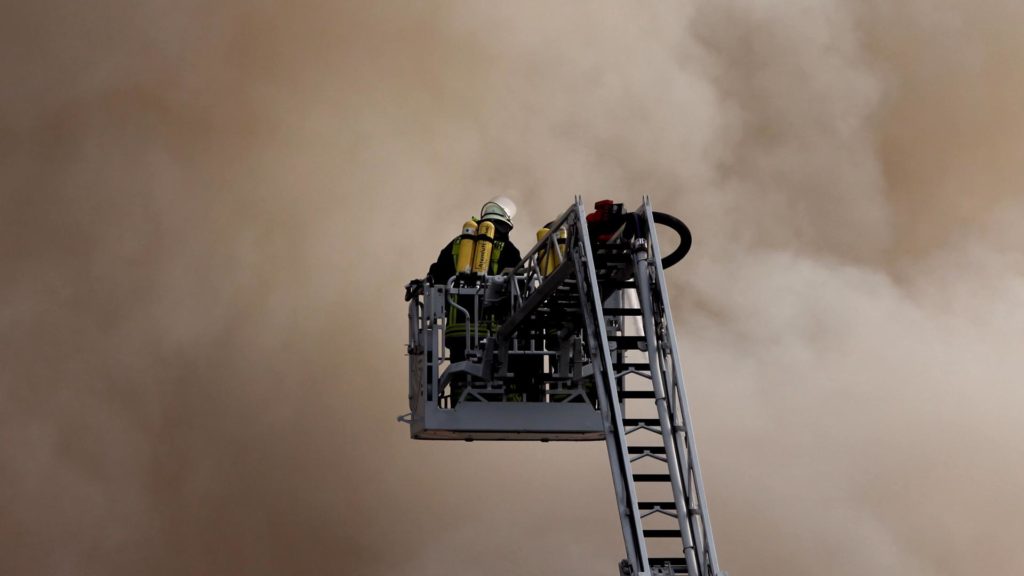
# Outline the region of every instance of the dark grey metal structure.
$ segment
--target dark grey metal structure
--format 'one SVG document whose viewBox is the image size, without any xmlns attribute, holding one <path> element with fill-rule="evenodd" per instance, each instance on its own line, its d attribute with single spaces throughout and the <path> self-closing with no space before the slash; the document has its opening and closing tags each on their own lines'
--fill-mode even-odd
<svg viewBox="0 0 1024 576">
<path fill-rule="evenodd" d="M 648 198 L 614 232 L 596 241 L 589 230 L 582 201 L 579 197 L 515 268 L 494 276 L 453 277 L 444 285 L 412 284 L 409 312 L 409 414 L 399 419 L 410 424 L 412 438 L 479 440 L 606 440 L 627 556 L 619 565 L 620 576 L 720 575 L 685 391 L 660 248 L 655 230 L 655 216 Z M 466 359 L 454 363 L 446 352 L 445 327 L 448 322 L 465 322 L 469 328 L 453 346 L 464 347 Z"/>
</svg>

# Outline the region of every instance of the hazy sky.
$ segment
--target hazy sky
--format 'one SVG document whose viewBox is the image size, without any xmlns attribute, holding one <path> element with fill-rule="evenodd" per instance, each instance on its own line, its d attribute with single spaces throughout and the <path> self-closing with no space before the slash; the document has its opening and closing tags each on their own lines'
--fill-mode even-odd
<svg viewBox="0 0 1024 576">
<path fill-rule="evenodd" d="M 0 22 L 0 327 L 0 574 L 310 575 L 614 574 L 623 550 L 604 445 L 416 442 L 394 418 L 407 410 L 404 282 L 423 273 L 438 251 L 487 197 L 505 192 L 520 204 L 514 238 L 525 251 L 537 228 L 582 195 L 589 203 L 608 196 L 635 206 L 646 193 L 658 209 L 683 217 L 694 231 L 694 250 L 668 274 L 721 565 L 733 575 L 1024 574 L 1019 538 L 1024 532 L 1024 422 L 1024 227 L 1024 5 L 1015 0 L 791 1 L 424 3 L 125 1 L 33 1 L 8 8 Z"/>
</svg>

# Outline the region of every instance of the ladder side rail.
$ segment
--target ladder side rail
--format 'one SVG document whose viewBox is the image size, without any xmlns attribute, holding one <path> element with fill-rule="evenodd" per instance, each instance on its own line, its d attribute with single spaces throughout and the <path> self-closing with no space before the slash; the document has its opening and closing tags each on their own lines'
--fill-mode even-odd
<svg viewBox="0 0 1024 576">
<path fill-rule="evenodd" d="M 692 469 L 689 465 L 688 449 L 685 436 L 680 434 L 683 429 L 679 409 L 676 379 L 672 365 L 671 356 L 663 335 L 659 333 L 658 337 L 659 347 L 658 354 L 659 364 L 665 377 L 667 394 L 669 399 L 669 413 L 673 432 L 677 439 L 676 444 L 679 448 L 680 464 L 681 469 L 684 473 L 682 478 L 683 486 L 689 503 L 696 499 L 696 495 L 692 479 Z"/>
<path fill-rule="evenodd" d="M 697 512 L 700 518 L 703 540 L 706 547 L 707 561 L 711 569 L 711 576 L 718 576 L 720 571 L 707 502 L 692 425 L 691 417 L 685 391 L 685 383 L 678 354 L 677 337 L 668 298 L 666 281 L 661 259 L 660 248 L 658 244 L 650 199 L 645 196 L 642 202 L 653 252 L 656 283 L 667 325 L 666 340 L 671 353 L 673 377 L 676 381 L 675 390 L 679 406 L 678 414 L 681 420 L 689 463 L 693 471 L 693 481 L 696 492 L 698 508 Z"/>
<path fill-rule="evenodd" d="M 509 318 L 498 328 L 497 335 L 499 340 L 504 340 L 510 337 L 518 328 L 521 323 L 557 289 L 559 285 L 572 275 L 573 269 L 568 266 L 561 266 L 552 274 L 548 277 L 546 281 L 530 292 L 529 296 L 525 298 L 518 308 L 512 312 Z"/>
<path fill-rule="evenodd" d="M 677 439 L 677 444 L 681 449 L 677 456 L 681 465 L 684 469 L 683 487 L 687 496 L 689 520 L 692 524 L 697 554 L 701 559 L 705 572 L 710 572 L 711 568 L 707 553 L 708 548 L 704 530 L 704 523 L 705 519 L 697 492 L 695 479 L 696 477 L 690 456 L 687 441 L 686 429 L 682 424 L 683 420 L 677 394 L 673 391 L 671 416 L 674 427 L 674 433 Z M 675 381 L 676 377 L 672 367 L 672 355 L 668 349 L 668 344 L 664 343 L 659 355 L 668 379 Z M 663 343 L 665 335 L 661 335 Z"/>
<path fill-rule="evenodd" d="M 508 275 L 524 275 L 532 265 L 534 258 L 540 250 L 554 246 L 557 253 L 557 238 L 556 233 L 562 226 L 573 227 L 574 222 L 580 222 L 581 220 L 576 206 L 571 206 L 554 221 L 548 233 L 542 238 L 524 255 L 516 266 L 504 273 Z M 585 224 L 585 215 L 582 220 Z"/>
<path fill-rule="evenodd" d="M 575 207 L 577 222 L 571 231 L 572 259 L 576 269 L 582 310 L 587 329 L 587 337 L 591 352 L 591 360 L 594 365 L 593 373 L 601 407 L 612 474 L 628 562 L 638 571 L 638 576 L 647 576 L 649 572 L 649 562 L 639 512 L 625 436 L 622 426 L 622 409 L 616 389 L 614 371 L 608 343 L 606 328 L 601 299 L 583 206 L 581 197 L 577 197 Z"/>
<path fill-rule="evenodd" d="M 688 479 L 688 501 L 692 504 L 688 509 L 688 517 L 696 537 L 695 541 L 698 556 L 705 571 L 717 576 L 715 565 L 717 561 L 712 563 L 712 548 L 708 541 L 705 527 L 708 521 L 707 508 L 702 497 L 702 480 L 699 469 L 699 462 L 695 462 L 695 453 L 690 450 L 696 446 L 692 432 L 692 423 L 685 402 L 685 389 L 683 384 L 681 371 L 677 372 L 675 368 L 680 366 L 677 349 L 673 341 L 669 339 L 668 330 L 675 328 L 666 314 L 665 330 L 662 335 L 665 339 L 664 352 L 670 359 L 672 370 L 671 376 L 676 382 L 676 392 L 673 410 L 673 422 L 678 425 L 674 428 L 680 447 L 685 445 L 686 449 L 675 454 L 686 471 Z M 655 295 L 664 315 L 668 300 L 666 285 L 662 280 Z M 647 225 L 656 244 L 657 240 L 652 218 Z"/>
<path fill-rule="evenodd" d="M 506 278 L 512 296 L 510 300 L 509 319 L 502 324 L 496 336 L 499 342 L 506 343 L 515 332 L 519 324 L 544 302 L 546 297 L 571 275 L 573 267 L 565 262 L 558 248 L 557 233 L 562 226 L 571 231 L 579 220 L 578 211 L 574 206 L 566 210 L 555 220 L 547 234 L 538 241 L 514 267 L 507 269 L 502 273 Z M 549 254 L 552 249 L 558 256 L 559 266 L 546 277 L 542 275 L 537 261 L 538 255 L 542 250 Z M 520 278 L 523 284 L 520 288 Z"/>
<path fill-rule="evenodd" d="M 676 387 L 671 358 L 662 330 L 658 330 L 656 325 L 657 357 L 657 365 L 665 385 L 668 411 L 672 431 L 677 449 L 678 465 L 681 472 L 681 487 L 687 503 L 687 509 L 690 509 L 689 503 L 696 501 L 696 493 L 693 480 L 692 468 L 689 464 L 686 437 L 680 433 L 683 429 L 679 415 L 678 397 L 675 391 Z M 697 536 L 696 527 L 693 527 L 694 541 L 699 556 L 703 552 L 702 540 Z M 656 294 L 652 293 L 652 303 L 657 311 L 658 303 L 655 298 Z M 653 272 L 653 266 L 648 269 Z M 639 297 L 636 305 L 639 307 Z"/>
<path fill-rule="evenodd" d="M 683 551 L 688 567 L 698 576 L 707 576 L 702 564 L 696 562 L 699 554 L 695 552 L 693 528 L 689 520 L 689 495 L 684 491 L 683 474 L 689 471 L 682 468 L 678 458 L 669 455 L 678 454 L 676 440 L 673 434 L 674 427 L 670 417 L 669 399 L 666 395 L 656 329 L 654 320 L 656 312 L 652 304 L 647 245 L 645 241 L 639 239 L 634 241 L 634 255 L 635 277 L 644 333 L 647 344 L 651 379 L 655 395 L 655 402 L 657 407 L 670 482 L 677 513 L 676 517 L 679 527 L 683 545 Z"/>
<path fill-rule="evenodd" d="M 688 500 L 697 498 L 692 479 L 692 468 L 689 464 L 686 437 L 678 433 L 685 430 L 682 425 L 677 391 L 677 379 L 673 367 L 671 347 L 665 336 L 667 325 L 658 292 L 651 291 L 652 314 L 660 319 L 660 326 L 655 326 L 656 334 L 658 367 L 661 371 L 666 391 L 670 420 L 677 438 L 676 446 L 683 451 L 677 453 L 681 458 L 679 462 L 680 468 L 684 473 L 682 477 L 682 486 Z M 649 271 L 653 274 L 654 270 L 652 266 L 648 266 Z"/>
<path fill-rule="evenodd" d="M 622 290 L 616 290 L 603 302 L 603 309 L 612 308 L 622 308 L 623 297 Z M 610 320 L 605 315 L 606 323 L 606 330 L 612 331 L 616 334 L 624 334 L 624 324 L 615 320 Z M 612 363 L 620 363 L 625 362 L 626 350 L 618 348 L 613 352 Z M 626 375 L 615 378 L 615 386 L 617 391 L 625 390 Z"/>
<path fill-rule="evenodd" d="M 615 489 L 617 510 L 619 514 L 626 552 L 627 561 L 632 566 L 643 572 L 647 563 L 644 538 L 638 521 L 639 511 L 636 503 L 637 499 L 627 481 L 631 476 L 631 465 L 622 457 L 626 450 L 626 441 L 620 427 L 611 422 L 621 422 L 621 415 L 612 414 L 619 407 L 617 395 L 610 391 L 616 387 L 607 385 L 608 380 L 615 377 L 605 366 L 611 366 L 610 361 L 602 360 L 603 354 L 592 354 L 602 347 L 597 336 L 598 324 L 589 302 L 594 297 L 581 288 L 580 296 L 586 328 L 588 345 L 591 351 L 591 361 L 594 367 L 593 373 L 605 432 L 613 483 Z M 577 264 L 581 277 L 585 277 L 581 264 Z"/>
</svg>

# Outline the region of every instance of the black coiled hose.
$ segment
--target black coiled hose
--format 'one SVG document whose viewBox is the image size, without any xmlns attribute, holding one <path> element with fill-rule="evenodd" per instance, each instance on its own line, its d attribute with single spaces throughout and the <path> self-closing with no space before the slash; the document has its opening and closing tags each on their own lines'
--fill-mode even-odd
<svg viewBox="0 0 1024 576">
<path fill-rule="evenodd" d="M 692 236 L 690 230 L 682 221 L 675 217 L 665 213 L 653 211 L 653 219 L 656 224 L 660 224 L 669 227 L 679 235 L 679 244 L 672 253 L 662 258 L 662 267 L 666 269 L 674 265 L 684 258 L 691 248 L 692 242 Z"/>
</svg>

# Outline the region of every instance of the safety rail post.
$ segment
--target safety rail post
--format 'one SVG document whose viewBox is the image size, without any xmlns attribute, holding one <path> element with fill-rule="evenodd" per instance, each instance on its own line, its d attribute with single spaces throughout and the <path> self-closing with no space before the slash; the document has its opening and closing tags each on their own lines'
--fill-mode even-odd
<svg viewBox="0 0 1024 576">
<path fill-rule="evenodd" d="M 409 358 L 409 375 L 408 396 L 410 411 L 416 411 L 419 397 L 423 392 L 423 380 L 425 376 L 424 359 L 424 347 L 421 341 L 423 337 L 422 320 L 422 306 L 421 301 L 423 297 L 422 290 L 409 299 L 408 314 L 409 328 L 407 350 Z"/>
</svg>

